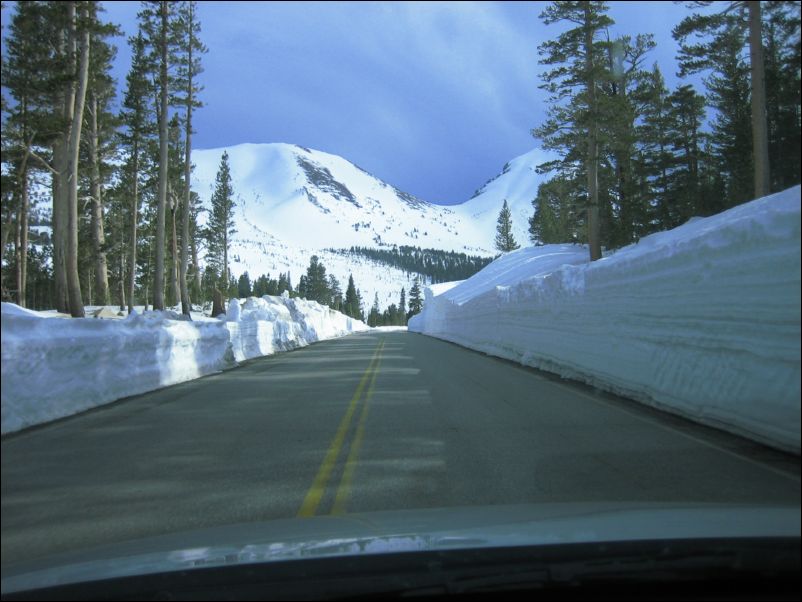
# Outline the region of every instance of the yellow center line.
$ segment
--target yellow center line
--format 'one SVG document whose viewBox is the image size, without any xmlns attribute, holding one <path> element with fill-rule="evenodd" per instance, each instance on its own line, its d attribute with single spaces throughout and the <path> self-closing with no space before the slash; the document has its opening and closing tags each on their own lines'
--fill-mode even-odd
<svg viewBox="0 0 802 602">
<path fill-rule="evenodd" d="M 351 445 L 349 453 L 339 487 L 337 491 L 331 514 L 334 515 L 340 515 L 345 513 L 345 507 L 350 495 L 350 488 L 356 463 L 356 459 L 360 448 L 369 407 L 369 403 L 373 393 L 376 378 L 381 360 L 381 351 L 383 348 L 383 342 L 377 361 L 372 374 L 370 383 L 364 401 L 362 410 L 354 438 Z"/>
<path fill-rule="evenodd" d="M 377 346 L 368 368 L 362 377 L 350 402 L 347 410 L 339 426 L 335 436 L 327 452 L 315 478 L 297 514 L 298 517 L 310 517 L 314 515 L 319 505 L 346 436 L 352 418 L 366 384 L 374 372 L 378 357 L 384 342 L 382 340 Z"/>
</svg>

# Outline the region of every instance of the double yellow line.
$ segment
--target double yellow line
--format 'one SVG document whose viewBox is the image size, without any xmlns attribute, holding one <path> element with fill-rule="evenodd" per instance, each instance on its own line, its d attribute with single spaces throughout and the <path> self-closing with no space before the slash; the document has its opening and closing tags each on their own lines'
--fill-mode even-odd
<svg viewBox="0 0 802 602">
<path fill-rule="evenodd" d="M 354 415 L 367 385 L 367 390 L 354 436 L 352 440 L 339 486 L 336 492 L 331 514 L 343 514 L 348 499 L 357 457 L 363 436 L 369 404 L 372 395 L 384 344 L 384 339 L 378 343 L 368 368 L 361 379 L 315 478 L 297 514 L 298 517 L 309 517 L 314 516 L 319 506 L 336 463 L 342 449 Z"/>
</svg>

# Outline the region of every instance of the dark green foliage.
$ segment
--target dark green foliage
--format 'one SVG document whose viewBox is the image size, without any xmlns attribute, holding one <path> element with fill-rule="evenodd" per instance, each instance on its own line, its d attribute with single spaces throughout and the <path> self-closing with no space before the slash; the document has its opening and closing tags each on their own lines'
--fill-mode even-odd
<svg viewBox="0 0 802 602">
<path fill-rule="evenodd" d="M 597 123 L 598 165 L 598 206 L 601 243 L 608 248 L 620 247 L 656 231 L 676 227 L 694 216 L 708 216 L 754 197 L 752 149 L 751 97 L 746 4 L 734 2 L 713 6 L 710 14 L 688 16 L 673 32 L 681 44 L 680 74 L 705 73 L 706 97 L 686 84 L 669 93 L 657 65 L 647 72 L 640 65 L 653 44 L 647 35 L 595 42 L 591 72 L 582 63 L 581 26 L 541 45 L 542 63 L 558 67 L 544 74 L 542 87 L 553 95 L 548 120 L 533 132 L 543 140 L 543 147 L 558 151 L 561 159 L 539 166 L 540 172 L 557 172 L 539 188 L 529 226 L 530 238 L 536 243 L 587 242 L 588 213 L 582 205 L 589 195 L 584 144 L 592 123 Z M 795 3 L 763 2 L 763 37 L 769 140 L 771 191 L 780 190 L 800 182 L 799 4 Z M 572 24 L 582 24 L 581 11 L 586 4 L 604 12 L 599 3 L 565 3 L 553 4 L 542 16 L 547 24 L 573 14 Z M 594 75 L 596 108 L 592 111 L 587 93 L 588 74 Z"/>
<path fill-rule="evenodd" d="M 680 43 L 680 74 L 706 73 L 707 101 L 716 111 L 711 138 L 711 150 L 721 182 L 712 183 L 713 188 L 723 189 L 724 197 L 721 209 L 750 200 L 754 196 L 753 151 L 751 133 L 751 80 L 748 51 L 748 22 L 747 3 L 731 2 L 721 4 L 713 14 L 693 14 L 682 21 L 674 30 L 674 36 Z M 768 131 L 769 179 L 772 193 L 800 183 L 800 4 L 793 2 L 762 2 L 763 69 L 765 74 L 766 116 Z"/>
<path fill-rule="evenodd" d="M 497 223 L 495 243 L 496 249 L 502 252 L 507 252 L 515 250 L 521 247 L 515 241 L 512 231 L 512 225 L 511 214 L 506 199 L 505 199 L 501 210 L 498 217 Z"/>
<path fill-rule="evenodd" d="M 529 232 L 531 241 L 536 244 L 573 243 L 585 240 L 584 223 L 580 217 L 583 209 L 584 199 L 578 192 L 579 187 L 574 183 L 561 176 L 557 176 L 539 185 L 537 197 L 532 201 L 535 211 L 529 222 Z"/>
<path fill-rule="evenodd" d="M 407 246 L 394 247 L 390 249 L 359 247 L 352 246 L 349 250 L 328 249 L 332 252 L 347 256 L 351 255 L 364 257 L 383 264 L 426 277 L 431 283 L 446 282 L 466 279 L 479 271 L 492 262 L 493 258 L 477 256 L 471 256 L 461 253 Z"/>
<path fill-rule="evenodd" d="M 328 280 L 326 274 L 326 269 L 317 256 L 313 255 L 310 260 L 305 277 L 302 277 L 302 284 L 299 284 L 299 294 L 310 300 L 316 301 L 322 305 L 329 305 L 331 301 L 331 292 Z"/>
<path fill-rule="evenodd" d="M 802 142 L 800 138 L 802 113 L 800 70 L 800 17 L 802 6 L 797 2 L 763 2 L 763 27 L 766 99 L 769 145 L 770 183 L 772 191 L 779 191 L 800 183 L 801 156 Z"/>
<path fill-rule="evenodd" d="M 233 188 L 227 152 L 224 151 L 216 178 L 216 186 L 211 201 L 211 208 L 207 225 L 204 233 L 207 246 L 207 263 L 216 273 L 220 274 L 223 282 L 227 281 L 228 265 L 228 249 L 232 236 L 236 233 L 233 220 L 233 212 L 235 205 L 233 197 Z"/>
<path fill-rule="evenodd" d="M 364 317 L 361 306 L 361 299 L 359 293 L 356 288 L 352 275 L 349 275 L 348 285 L 346 291 L 343 311 L 349 316 L 360 320 L 364 320 Z"/>
<path fill-rule="evenodd" d="M 247 270 L 239 278 L 237 284 L 237 296 L 240 298 L 246 298 L 252 295 L 251 283 Z"/>
<path fill-rule="evenodd" d="M 417 314 L 422 310 L 423 304 L 421 296 L 421 290 L 419 280 L 416 279 L 413 286 L 410 291 L 409 306 L 409 311 L 407 315 L 407 318 Z"/>
</svg>

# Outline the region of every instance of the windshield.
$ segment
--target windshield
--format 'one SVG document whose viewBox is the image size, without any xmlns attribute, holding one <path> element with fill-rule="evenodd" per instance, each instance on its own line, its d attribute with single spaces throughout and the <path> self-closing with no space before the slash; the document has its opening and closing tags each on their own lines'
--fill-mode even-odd
<svg viewBox="0 0 802 602">
<path fill-rule="evenodd" d="M 682 539 L 800 537 L 800 5 L 781 2 L 717 2 L 698 7 L 663 2 L 385 3 L 183 2 L 7 2 L 2 7 L 2 592 L 58 583 L 46 568 L 112 563 L 141 553 L 142 571 L 324 555 L 374 555 L 416 550 Z"/>
</svg>

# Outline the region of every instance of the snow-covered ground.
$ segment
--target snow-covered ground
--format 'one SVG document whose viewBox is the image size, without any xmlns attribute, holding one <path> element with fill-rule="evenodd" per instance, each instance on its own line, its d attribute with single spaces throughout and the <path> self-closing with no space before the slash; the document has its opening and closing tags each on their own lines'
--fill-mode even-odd
<svg viewBox="0 0 802 602">
<path fill-rule="evenodd" d="M 655 234 L 590 264 L 584 246 L 554 245 L 526 248 L 505 255 L 466 281 L 426 292 L 424 311 L 409 322 L 410 329 L 575 379 L 792 452 L 800 453 L 800 186 L 706 218 L 693 220 L 671 231 Z"/>
<path fill-rule="evenodd" d="M 193 379 L 231 367 L 244 360 L 304 346 L 313 342 L 370 329 L 365 324 L 309 300 L 266 296 L 230 301 L 225 319 L 206 318 L 196 313 L 190 322 L 171 311 L 135 313 L 121 319 L 114 319 L 114 311 L 104 310 L 110 319 L 61 319 L 53 312 L 33 312 L 8 303 L 2 303 L 2 379 L 2 434 L 77 413 L 115 400 Z"/>
</svg>

